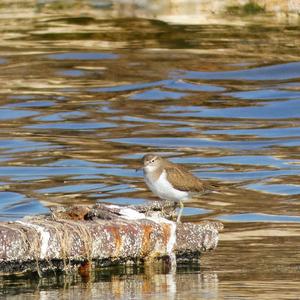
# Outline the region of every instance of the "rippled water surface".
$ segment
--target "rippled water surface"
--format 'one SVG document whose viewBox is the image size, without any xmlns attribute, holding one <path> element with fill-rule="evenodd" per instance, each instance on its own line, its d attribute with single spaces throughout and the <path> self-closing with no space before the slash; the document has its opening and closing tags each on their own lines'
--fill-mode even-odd
<svg viewBox="0 0 300 300">
<path fill-rule="evenodd" d="M 111 299 L 253 299 L 298 299 L 300 290 L 300 175 L 300 43 L 299 26 L 273 24 L 267 21 L 258 24 L 230 25 L 173 25 L 162 21 L 133 18 L 100 18 L 83 14 L 72 16 L 42 9 L 31 18 L 25 14 L 16 19 L 6 14 L 1 18 L 0 73 L 0 220 L 15 220 L 26 215 L 46 213 L 52 205 L 90 204 L 100 201 L 122 204 L 144 203 L 155 198 L 146 188 L 141 173 L 135 171 L 143 154 L 155 151 L 177 163 L 186 164 L 196 175 L 205 179 L 234 184 L 224 195 L 212 194 L 186 205 L 184 220 L 196 222 L 205 218 L 222 220 L 225 225 L 217 251 L 203 256 L 200 266 L 180 266 L 175 274 L 165 269 L 144 270 L 122 269 L 108 271 L 99 270 L 87 284 L 79 278 L 58 278 L 43 280 L 3 280 L 2 290 L 13 299 L 28 299 L 36 295 L 50 299 L 80 295 L 84 298 L 103 299 L 111 294 Z"/>
</svg>

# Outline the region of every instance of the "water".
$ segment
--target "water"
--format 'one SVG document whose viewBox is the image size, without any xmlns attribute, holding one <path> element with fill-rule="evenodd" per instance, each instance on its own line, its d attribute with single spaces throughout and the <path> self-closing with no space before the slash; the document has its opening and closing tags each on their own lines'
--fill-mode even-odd
<svg viewBox="0 0 300 300">
<path fill-rule="evenodd" d="M 81 14 L 75 10 L 73 15 L 42 5 L 32 18 L 32 7 L 19 5 L 20 16 L 16 20 L 7 7 L 2 7 L 0 59 L 1 100 L 0 117 L 0 221 L 15 220 L 27 215 L 46 213 L 52 205 L 90 204 L 100 201 L 122 204 L 140 204 L 156 198 L 146 189 L 141 173 L 135 171 L 144 153 L 155 152 L 168 157 L 174 162 L 185 164 L 199 177 L 237 184 L 225 195 L 208 195 L 200 201 L 193 201 L 185 211 L 184 220 L 196 222 L 206 218 L 222 220 L 226 225 L 217 250 L 202 257 L 201 265 L 179 266 L 175 274 L 164 268 L 143 269 L 123 268 L 95 271 L 87 282 L 78 276 L 56 276 L 45 279 L 7 278 L 2 280 L 2 291 L 12 299 L 29 299 L 36 297 L 50 299 L 61 297 L 103 299 L 111 295 L 111 299 L 271 299 L 298 299 L 299 295 L 300 172 L 299 148 L 300 144 L 300 81 L 299 26 L 272 22 L 267 19 L 244 25 L 203 25 L 169 24 L 161 21 L 133 18 L 104 18 L 107 7 L 93 7 Z M 99 9 L 101 18 L 96 15 L 94 9 Z"/>
</svg>

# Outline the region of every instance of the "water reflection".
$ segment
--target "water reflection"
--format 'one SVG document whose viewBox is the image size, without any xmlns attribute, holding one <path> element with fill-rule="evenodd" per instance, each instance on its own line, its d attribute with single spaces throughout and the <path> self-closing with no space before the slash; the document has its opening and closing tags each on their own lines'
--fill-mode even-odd
<svg viewBox="0 0 300 300">
<path fill-rule="evenodd" d="M 70 52 L 68 53 L 54 54 L 48 55 L 48 58 L 56 60 L 80 60 L 78 61 L 86 60 L 90 61 L 97 60 L 110 59 L 114 59 L 118 58 L 118 55 L 114 54 L 106 53 L 96 53 L 98 52 L 93 53 L 89 53 L 83 52 L 84 53 L 76 52 Z"/>
<path fill-rule="evenodd" d="M 242 80 L 259 81 L 263 80 L 266 81 L 281 80 L 285 80 L 296 79 L 300 77 L 300 63 L 296 61 L 296 62 L 287 63 L 283 64 L 277 64 L 269 66 L 260 66 L 256 68 L 252 68 L 246 69 L 222 72 L 202 72 L 190 71 L 186 73 L 185 78 L 192 79 L 217 80 Z M 275 94 L 275 98 L 277 97 Z"/>
<path fill-rule="evenodd" d="M 77 299 L 81 298 L 88 299 L 127 299 L 131 298 L 140 299 L 176 299 L 181 298 L 214 300 L 224 298 L 253 299 L 253 291 L 255 291 L 255 297 L 259 297 L 259 299 L 270 299 L 270 295 L 279 299 L 289 299 L 294 297 L 299 281 L 293 278 L 299 271 L 299 267 L 295 266 L 285 270 L 285 273 L 280 266 L 276 270 L 282 277 L 275 282 L 271 278 L 272 271 L 267 269 L 253 280 L 251 276 L 251 272 L 234 273 L 233 269 L 221 274 L 217 272 L 199 269 L 199 265 L 192 265 L 186 266 L 182 265 L 177 268 L 176 275 L 165 269 L 155 267 L 143 269 L 143 268 L 122 267 L 97 270 L 87 276 L 82 277 L 78 276 L 65 276 L 59 275 L 42 279 L 34 278 L 18 278 L 18 288 L 22 293 L 16 293 L 16 286 L 11 284 L 12 278 L 3 278 L 2 285 L 2 293 L 11 299 L 23 299 L 29 294 L 33 294 L 38 298 L 44 298 L 49 299 L 56 298 Z"/>
<path fill-rule="evenodd" d="M 155 198 L 145 187 L 141 173 L 134 172 L 142 155 L 149 152 L 157 152 L 176 162 L 186 164 L 197 176 L 222 183 L 224 193 L 210 195 L 191 201 L 186 207 L 184 220 L 196 222 L 202 219 L 213 218 L 223 220 L 226 228 L 217 251 L 202 258 L 201 269 L 178 270 L 175 274 L 159 270 L 148 273 L 144 270 L 128 274 L 119 271 L 112 275 L 100 273 L 85 283 L 76 278 L 43 279 L 40 283 L 24 281 L 21 289 L 33 288 L 42 297 L 72 297 L 83 292 L 96 299 L 99 294 L 108 295 L 113 291 L 116 299 L 130 297 L 135 293 L 144 298 L 192 298 L 215 299 L 233 297 L 250 300 L 252 288 L 263 299 L 268 297 L 264 289 L 269 289 L 279 299 L 287 295 L 294 299 L 299 257 L 294 251 L 298 246 L 300 206 L 299 173 L 300 98 L 299 25 L 270 24 L 268 19 L 255 25 L 176 25 L 157 20 L 112 18 L 86 10 L 86 16 L 65 14 L 50 7 L 55 2 L 48 6 L 43 4 L 36 12 L 34 22 L 25 14 L 16 19 L 10 15 L 1 19 L 0 88 L 1 95 L 0 114 L 0 220 L 13 220 L 29 214 L 44 213 L 53 205 L 90 204 L 100 201 L 122 204 L 143 203 Z M 14 293 L 18 293 L 15 278 L 5 286 L 6 291 Z M 72 289 L 62 289 L 62 281 Z"/>
<path fill-rule="evenodd" d="M 191 266 L 182 266 L 178 268 L 176 276 L 167 269 L 162 269 L 158 266 L 144 269 L 128 267 L 112 268 L 99 270 L 92 273 L 87 277 L 73 276 L 65 276 L 63 281 L 62 276 L 50 277 L 46 279 L 28 278 L 19 279 L 19 287 L 25 292 L 33 293 L 38 297 L 44 297 L 48 299 L 60 297 L 74 299 L 80 298 L 91 299 L 126 299 L 133 297 L 139 299 L 177 299 L 178 292 L 184 297 L 189 295 L 192 299 L 200 297 L 203 299 L 217 299 L 218 293 L 218 277 L 216 273 L 205 272 L 201 273 L 199 269 L 199 265 Z M 12 299 L 20 299 L 27 294 L 15 295 L 15 287 L 10 285 L 8 278 L 4 278 L 3 283 L 3 292 Z M 62 289 L 61 282 L 66 281 L 68 289 Z M 51 289 L 47 288 L 51 285 Z"/>
</svg>

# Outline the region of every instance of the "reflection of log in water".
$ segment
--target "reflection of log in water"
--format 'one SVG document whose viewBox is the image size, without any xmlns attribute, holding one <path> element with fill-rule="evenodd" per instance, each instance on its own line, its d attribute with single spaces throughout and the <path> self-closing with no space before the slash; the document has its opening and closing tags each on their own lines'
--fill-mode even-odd
<svg viewBox="0 0 300 300">
<path fill-rule="evenodd" d="M 41 273 L 53 270 L 62 270 L 67 271 L 87 265 L 102 266 L 117 264 L 136 264 L 160 259 L 173 265 L 178 261 L 184 261 L 194 259 L 199 259 L 200 253 L 215 249 L 218 241 L 218 231 L 222 229 L 222 224 L 218 222 L 184 223 L 178 224 L 165 218 L 174 212 L 174 206 L 161 202 L 156 202 L 150 206 L 140 206 L 122 207 L 114 205 L 99 204 L 92 207 L 80 206 L 75 206 L 67 209 L 63 208 L 56 208 L 50 215 L 26 218 L 15 222 L 6 222 L 0 223 L 0 274 L 33 271 Z"/>
</svg>

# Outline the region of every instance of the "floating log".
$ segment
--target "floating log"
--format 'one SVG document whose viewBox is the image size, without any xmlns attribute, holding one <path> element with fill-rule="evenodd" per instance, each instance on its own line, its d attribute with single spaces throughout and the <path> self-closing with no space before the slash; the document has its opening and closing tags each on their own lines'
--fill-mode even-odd
<svg viewBox="0 0 300 300">
<path fill-rule="evenodd" d="M 167 261 L 173 266 L 178 261 L 198 259 L 201 253 L 215 249 L 218 242 L 218 233 L 223 227 L 222 223 L 207 221 L 196 223 L 177 223 L 168 219 L 176 211 L 173 204 L 157 201 L 153 205 L 131 206 L 121 206 L 105 204 L 97 204 L 93 206 L 73 206 L 68 208 L 60 207 L 53 210 L 47 215 L 28 217 L 12 222 L 0 222 L 0 275 L 13 273 L 36 272 L 40 275 L 51 270 L 58 271 L 67 271 L 77 269 L 85 265 L 94 266 L 104 266 L 116 264 L 137 264 L 161 259 Z"/>
</svg>

